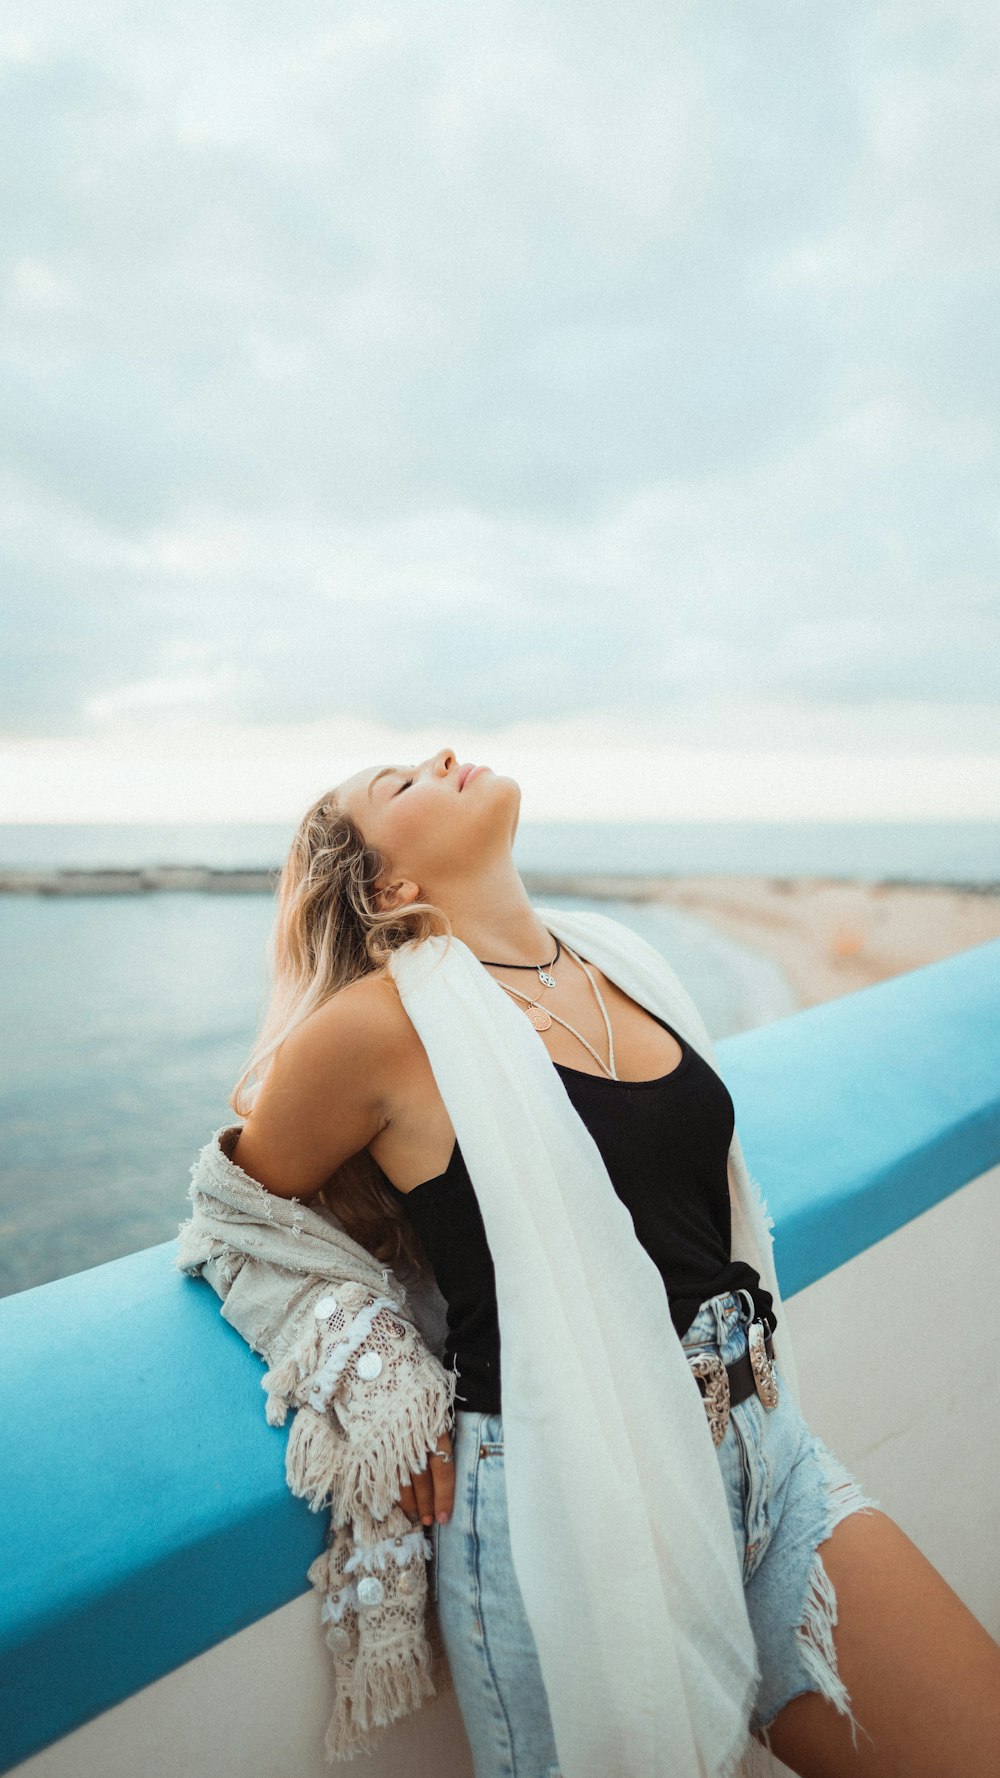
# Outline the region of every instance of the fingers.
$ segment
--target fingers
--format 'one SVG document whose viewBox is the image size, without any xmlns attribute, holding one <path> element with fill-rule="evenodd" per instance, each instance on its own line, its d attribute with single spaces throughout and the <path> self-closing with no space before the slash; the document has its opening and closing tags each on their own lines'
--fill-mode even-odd
<svg viewBox="0 0 1000 1778">
<path fill-rule="evenodd" d="M 429 1461 L 434 1487 L 434 1512 L 439 1522 L 444 1523 L 450 1518 L 454 1504 L 455 1486 L 454 1461 L 444 1461 L 432 1451 Z M 452 1457 L 452 1442 L 449 1434 L 444 1430 L 437 1439 L 437 1452 L 443 1452 L 446 1458 Z"/>
<path fill-rule="evenodd" d="M 421 1470 L 410 1472 L 410 1480 L 400 1491 L 399 1504 L 410 1519 L 428 1525 L 436 1518 L 441 1524 L 449 1519 L 453 1510 L 455 1486 L 453 1461 L 441 1461 L 440 1453 L 452 1456 L 452 1442 L 447 1430 L 438 1435 L 435 1449 L 429 1452 L 427 1465 Z"/>
</svg>

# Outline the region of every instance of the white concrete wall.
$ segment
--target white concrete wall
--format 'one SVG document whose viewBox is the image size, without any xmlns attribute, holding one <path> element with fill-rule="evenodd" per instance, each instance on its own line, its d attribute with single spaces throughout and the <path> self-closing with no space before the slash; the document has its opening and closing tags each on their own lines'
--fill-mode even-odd
<svg viewBox="0 0 1000 1778">
<path fill-rule="evenodd" d="M 995 1535 L 1000 1438 L 1000 1366 L 994 1346 L 1000 1237 L 1000 1167 L 982 1176 L 786 1303 L 796 1352 L 806 1420 L 931 1560 L 994 1637 L 1000 1640 L 1000 1544 Z M 331 1778 L 323 1753 L 323 1735 L 332 1708 L 331 1673 L 311 1592 L 151 1685 L 14 1769 L 21 1778 L 288 1778 Z M 472 1763 L 453 1691 L 448 1691 L 387 1732 L 380 1754 L 353 1766 L 371 1778 L 472 1778 Z"/>
<path fill-rule="evenodd" d="M 994 1638 L 1000 1640 L 1000 1545 L 996 1533 L 1000 1455 L 1000 1277 L 1000 1168 L 994 1168 L 794 1297 L 785 1305 L 797 1356 L 804 1417 L 938 1569 Z"/>
</svg>

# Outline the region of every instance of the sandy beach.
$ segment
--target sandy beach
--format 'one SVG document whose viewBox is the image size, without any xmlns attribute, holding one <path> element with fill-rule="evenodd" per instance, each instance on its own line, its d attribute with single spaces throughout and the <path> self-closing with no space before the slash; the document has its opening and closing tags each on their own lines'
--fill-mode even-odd
<svg viewBox="0 0 1000 1778">
<path fill-rule="evenodd" d="M 598 894 L 650 901 L 676 907 L 750 949 L 767 956 L 782 968 L 802 1008 L 824 1002 L 1000 937 L 1000 892 L 943 886 L 811 878 L 695 875 L 653 878 L 547 876 L 536 884 L 551 892 Z"/>
<path fill-rule="evenodd" d="M 658 899 L 688 911 L 733 938 L 768 955 L 785 970 L 802 1007 L 827 1001 L 1000 937 L 1000 894 L 959 890 L 952 887 L 793 879 L 689 877 L 666 882 Z"/>
</svg>

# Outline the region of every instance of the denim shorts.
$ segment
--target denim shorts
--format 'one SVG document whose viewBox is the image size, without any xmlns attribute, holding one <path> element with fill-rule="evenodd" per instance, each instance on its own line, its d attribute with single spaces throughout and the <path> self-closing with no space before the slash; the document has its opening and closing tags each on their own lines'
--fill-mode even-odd
<svg viewBox="0 0 1000 1778">
<path fill-rule="evenodd" d="M 755 1391 L 731 1408 L 724 1438 L 717 1448 L 762 1676 L 749 1727 L 769 1748 L 768 1728 L 785 1704 L 801 1692 L 819 1691 L 858 1728 L 837 1668 L 832 1629 L 837 1622 L 835 1597 L 817 1548 L 847 1514 L 880 1508 L 822 1441 L 811 1432 L 782 1382 L 779 1362 L 774 1362 L 779 1402 L 768 1411 Z M 477 1778 L 560 1778 L 557 1752 L 537 1654 L 511 1561 L 506 1509 L 502 1415 L 457 1409 L 454 1432 L 455 1502 L 449 1521 L 433 1525 L 430 1588 Z M 753 1303 L 744 1291 L 725 1293 L 704 1301 L 682 1341 L 685 1352 L 714 1352 L 728 1365 L 745 1353 Z"/>
</svg>

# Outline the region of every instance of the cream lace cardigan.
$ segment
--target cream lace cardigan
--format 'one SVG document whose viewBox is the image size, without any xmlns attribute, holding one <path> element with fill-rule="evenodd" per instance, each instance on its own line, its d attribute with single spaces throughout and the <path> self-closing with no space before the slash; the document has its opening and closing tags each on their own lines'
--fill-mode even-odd
<svg viewBox="0 0 1000 1778">
<path fill-rule="evenodd" d="M 664 1286 L 537 1032 L 461 940 L 431 939 L 396 951 L 391 966 L 401 1000 L 424 1045 L 476 1191 L 494 1264 L 503 1368 L 505 1470 L 511 1554 L 547 1692 L 563 1778 L 763 1778 L 778 1769 L 746 1727 L 760 1676 L 722 1477 L 701 1398 L 671 1320 Z M 267 1418 L 278 1425 L 295 1409 L 287 1450 L 288 1485 L 315 1509 L 330 1505 L 328 1547 L 311 1567 L 337 1675 L 337 1703 L 325 1742 L 332 1760 L 370 1750 L 378 1730 L 451 1681 L 425 1583 L 430 1544 L 396 1504 L 405 1472 L 420 1465 L 443 1427 L 453 1427 L 456 1377 L 441 1365 L 445 1327 L 440 1292 L 414 1293 L 343 1233 L 332 1213 L 267 1193 L 228 1158 L 238 1129 L 217 1131 L 192 1168 L 192 1217 L 181 1226 L 177 1266 L 204 1273 L 223 1299 L 222 1313 L 269 1362 Z M 714 1047 L 698 1010 L 663 955 L 630 929 L 605 915 L 538 907 L 540 919 L 640 1004 L 666 1020 L 717 1070 Z M 799 1405 L 798 1377 L 774 1265 L 770 1218 L 734 1131 L 729 1157 L 733 1257 L 753 1265 L 774 1302 L 779 1380 Z"/>
</svg>

